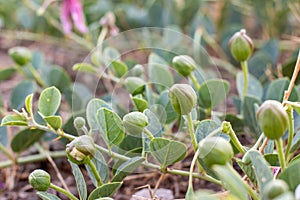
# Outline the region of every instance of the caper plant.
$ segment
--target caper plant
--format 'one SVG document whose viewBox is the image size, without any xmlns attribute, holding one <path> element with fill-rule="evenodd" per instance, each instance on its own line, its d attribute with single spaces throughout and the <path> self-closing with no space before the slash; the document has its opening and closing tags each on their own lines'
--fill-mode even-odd
<svg viewBox="0 0 300 200">
<path fill-rule="evenodd" d="M 233 119 L 241 119 L 247 123 L 247 114 L 251 115 L 259 134 L 254 144 L 242 144 L 235 130 L 234 120 L 224 120 L 224 114 L 211 117 L 212 110 L 223 102 L 228 94 L 230 85 L 227 81 L 220 79 L 210 79 L 201 83 L 196 77 L 195 73 L 199 67 L 192 57 L 185 55 L 179 55 L 172 58 L 171 66 L 183 79 L 181 83 L 173 83 L 168 86 L 156 86 L 145 81 L 145 72 L 142 65 L 137 64 L 130 69 L 124 61 L 109 59 L 111 66 L 107 69 L 108 73 L 104 73 L 97 67 L 99 59 L 92 58 L 93 64 L 81 63 L 74 65 L 73 69 L 94 74 L 103 73 L 103 77 L 127 89 L 132 105 L 127 113 L 119 113 L 112 104 L 99 98 L 91 98 L 85 108 L 84 115 L 76 116 L 73 122 L 73 132 L 67 132 L 63 125 L 63 119 L 59 112 L 61 101 L 61 91 L 54 86 L 43 88 L 38 98 L 37 108 L 33 107 L 34 93 L 28 95 L 25 99 L 24 108 L 4 117 L 1 126 L 18 126 L 23 127 L 27 136 L 40 136 L 47 132 L 51 133 L 60 138 L 65 138 L 69 140 L 64 153 L 72 169 L 78 189 L 78 197 L 70 192 L 51 183 L 50 175 L 46 172 L 38 169 L 32 172 L 29 177 L 29 182 L 34 189 L 38 190 L 37 194 L 44 199 L 59 199 L 46 191 L 50 188 L 56 190 L 72 200 L 79 199 L 108 199 L 120 188 L 126 176 L 143 166 L 143 170 L 156 170 L 163 174 L 172 174 L 190 177 L 185 199 L 273 199 L 295 199 L 299 194 L 300 180 L 293 178 L 300 176 L 298 172 L 300 165 L 299 157 L 296 153 L 300 145 L 299 136 L 294 129 L 294 117 L 299 110 L 300 103 L 290 99 L 300 66 L 300 60 L 295 67 L 295 71 L 288 88 L 282 95 L 282 101 L 266 100 L 262 103 L 247 94 L 248 83 L 247 60 L 251 55 L 253 48 L 251 40 L 243 30 L 234 35 L 230 42 L 230 48 L 234 58 L 241 62 L 244 74 L 242 108 L 248 108 L 243 111 L 243 116 L 237 116 Z M 221 192 L 216 192 L 204 190 L 194 191 L 193 179 L 201 179 L 217 185 L 223 188 Z M 187 158 L 188 148 L 192 148 L 194 152 L 189 171 L 174 168 L 174 164 Z M 86 179 L 83 175 L 82 170 L 86 170 L 95 188 L 89 195 L 87 191 Z M 157 64 L 152 70 L 164 71 L 166 76 L 172 74 L 164 68 L 160 68 Z M 163 59 L 152 52 L 149 60 L 157 59 L 161 64 Z M 188 137 L 181 138 L 174 134 L 177 130 Z M 117 52 L 109 47 L 105 47 L 104 52 Z M 96 140 L 95 133 L 102 137 L 103 143 Z M 164 109 L 165 117 L 163 121 L 162 116 L 160 108 Z M 199 116 L 204 109 L 205 119 Z M 153 109 L 155 104 L 159 105 L 158 109 Z M 30 140 L 32 144 L 39 140 Z M 252 113 L 247 110 L 250 106 Z M 41 119 L 37 120 L 36 113 Z M 241 170 L 243 174 L 237 172 Z"/>
</svg>

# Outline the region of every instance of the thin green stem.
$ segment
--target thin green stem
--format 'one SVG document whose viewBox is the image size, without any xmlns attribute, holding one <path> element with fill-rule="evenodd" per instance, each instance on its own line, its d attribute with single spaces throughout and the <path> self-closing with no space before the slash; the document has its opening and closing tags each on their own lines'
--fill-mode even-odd
<svg viewBox="0 0 300 200">
<path fill-rule="evenodd" d="M 290 153 L 290 151 L 291 147 L 294 134 L 294 123 L 293 114 L 293 110 L 292 106 L 287 104 L 287 110 L 289 125 L 289 130 L 288 141 L 285 153 L 285 157 L 286 161 L 288 161 Z"/>
<path fill-rule="evenodd" d="M 46 88 L 46 84 L 44 82 L 41 78 L 39 74 L 36 70 L 32 65 L 33 64 L 28 64 L 27 67 L 32 74 L 34 78 L 37 82 L 37 83 L 43 87 L 44 88 Z"/>
<path fill-rule="evenodd" d="M 255 150 L 259 148 L 260 143 L 262 142 L 264 137 L 264 133 L 261 133 L 260 137 L 258 139 L 252 148 L 252 149 L 256 149 Z"/>
<path fill-rule="evenodd" d="M 197 151 L 196 151 L 191 163 L 190 168 L 189 181 L 189 185 L 188 187 L 192 189 L 193 189 L 192 181 L 193 177 L 192 175 L 194 170 L 194 166 L 195 166 L 197 159 L 198 161 L 198 157 L 200 150 L 199 152 L 199 148 L 198 147 Z"/>
<path fill-rule="evenodd" d="M 97 145 L 95 145 L 98 150 L 110 156 L 110 157 L 125 161 L 129 160 L 130 158 L 126 156 L 116 153 L 105 148 L 101 146 Z M 34 125 L 36 126 L 32 128 L 36 128 L 47 131 L 47 132 L 51 132 L 67 139 L 72 140 L 76 138 L 77 137 L 70 134 L 62 132 L 62 133 L 55 130 L 49 129 L 48 127 L 37 124 Z M 216 184 L 221 185 L 221 182 L 208 175 L 204 174 L 205 175 L 201 175 L 197 173 L 193 173 L 193 177 L 208 181 Z M 167 173 L 172 174 L 185 176 L 189 176 L 191 174 L 187 171 L 172 169 L 167 168 L 166 171 Z M 159 170 L 161 170 L 161 167 L 158 165 L 146 162 L 143 162 L 142 165 L 149 168 Z M 1 165 L 0 167 L 1 169 Z"/>
<path fill-rule="evenodd" d="M 47 158 L 47 156 L 43 154 L 36 154 L 38 155 L 33 155 L 21 157 L 17 158 L 15 163 L 18 164 L 18 165 L 30 163 L 39 161 L 46 160 Z M 66 156 L 66 155 L 65 151 L 58 151 L 54 152 L 49 152 L 49 155 L 53 158 L 57 158 Z M 14 164 L 14 162 L 11 160 L 8 160 L 0 162 L 0 169 L 7 167 L 8 167 Z"/>
<path fill-rule="evenodd" d="M 59 192 L 63 194 L 72 200 L 78 200 L 78 198 L 74 196 L 74 195 L 62 188 L 51 183 L 50 184 L 50 188 Z"/>
<path fill-rule="evenodd" d="M 281 168 L 283 170 L 285 169 L 286 165 L 284 154 L 283 149 L 282 139 L 280 138 L 276 140 L 275 140 L 277 148 L 278 154 L 279 159 Z"/>
<path fill-rule="evenodd" d="M 2 151 L 2 153 L 3 153 L 12 161 L 16 160 L 15 159 L 12 153 L 9 152 L 5 146 L 1 143 L 0 144 L 0 151 Z"/>
<path fill-rule="evenodd" d="M 146 128 L 144 128 L 144 133 L 148 136 L 151 141 L 155 138 L 154 137 L 150 131 Z"/>
<path fill-rule="evenodd" d="M 189 76 L 193 83 L 196 88 L 197 92 L 200 88 L 200 85 L 197 80 L 193 73 L 189 73 L 191 74 Z"/>
<path fill-rule="evenodd" d="M 196 138 L 194 132 L 194 128 L 192 118 L 192 116 L 190 112 L 187 116 L 186 114 L 187 118 L 188 128 L 192 142 L 193 147 L 196 152 L 197 149 L 197 143 Z"/>
<path fill-rule="evenodd" d="M 97 187 L 102 186 L 103 184 L 103 183 L 99 174 L 94 164 L 90 159 L 88 163 L 87 163 L 90 167 L 92 171 L 92 172 L 94 175 L 96 179 L 97 183 Z"/>
<path fill-rule="evenodd" d="M 243 146 L 242 146 L 235 133 L 231 126 L 230 122 L 224 121 L 222 124 L 222 132 L 223 132 L 229 135 L 232 142 L 239 151 L 243 154 L 247 153 L 246 152 Z"/>
<path fill-rule="evenodd" d="M 243 90 L 243 96 L 245 97 L 247 93 L 248 81 L 248 66 L 247 61 L 242 61 L 241 64 L 243 72 L 244 81 Z"/>
</svg>

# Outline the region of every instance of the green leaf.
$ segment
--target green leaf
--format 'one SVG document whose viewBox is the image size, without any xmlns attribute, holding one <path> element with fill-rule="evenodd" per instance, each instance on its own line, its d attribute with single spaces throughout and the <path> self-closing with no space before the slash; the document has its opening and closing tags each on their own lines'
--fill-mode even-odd
<svg viewBox="0 0 300 200">
<path fill-rule="evenodd" d="M 11 67 L 12 68 L 5 68 L 0 70 L 0 82 L 8 79 L 14 74 L 15 74 L 17 70 L 16 69 Z"/>
<path fill-rule="evenodd" d="M 52 194 L 45 192 L 40 192 L 40 191 L 36 193 L 42 200 L 62 200 L 60 198 L 53 194 Z"/>
<path fill-rule="evenodd" d="M 292 147 L 291 145 L 290 153 L 295 152 L 300 146 L 300 131 L 296 131 L 298 132 L 294 135 L 292 142 Z"/>
<path fill-rule="evenodd" d="M 88 200 L 95 200 L 95 199 L 104 197 L 108 197 L 114 194 L 115 191 L 121 186 L 122 182 L 112 182 L 114 183 L 109 183 L 105 184 L 100 187 L 99 187 L 92 191 L 88 198 Z"/>
<path fill-rule="evenodd" d="M 73 174 L 75 178 L 76 184 L 80 198 L 80 200 L 86 200 L 87 196 L 87 188 L 85 180 L 83 175 L 78 165 L 68 160 L 70 165 L 71 165 L 72 171 Z"/>
<path fill-rule="evenodd" d="M 8 142 L 8 140 L 7 127 L 1 127 L 0 125 L 0 143 L 4 146 L 6 146 Z M 1 123 L 1 118 L 0 121 Z"/>
<path fill-rule="evenodd" d="M 215 121 L 211 120 L 202 120 L 198 125 L 196 129 L 195 134 L 197 142 L 198 143 L 209 135 L 210 133 L 218 128 L 220 128 L 220 124 L 219 126 Z M 230 140 L 229 136 L 228 135 L 223 133 L 220 130 L 216 135 L 224 138 L 228 141 Z"/>
<path fill-rule="evenodd" d="M 106 47 L 104 50 L 103 54 L 104 58 L 105 65 L 108 66 L 110 65 L 112 61 L 117 60 L 119 60 L 121 56 L 117 49 L 110 47 Z"/>
<path fill-rule="evenodd" d="M 247 153 L 249 156 L 253 165 L 254 170 L 256 177 L 260 190 L 262 192 L 267 183 L 273 179 L 273 176 L 269 165 L 264 158 L 258 151 L 254 150 L 249 150 Z"/>
<path fill-rule="evenodd" d="M 27 128 L 29 129 L 25 129 L 17 133 L 13 138 L 11 142 L 11 147 L 13 151 L 18 153 L 25 150 L 35 143 L 35 142 L 39 141 L 42 136 L 44 135 L 45 131 L 37 129 L 33 129 Z"/>
<path fill-rule="evenodd" d="M 300 184 L 300 179 L 296 177 L 300 177 L 300 160 L 298 159 L 296 160 L 289 164 L 290 165 L 286 168 L 280 173 L 278 178 L 284 180 L 288 185 L 290 190 L 295 191 L 296 187 Z"/>
<path fill-rule="evenodd" d="M 165 167 L 173 164 L 181 160 L 185 157 L 187 149 L 185 145 L 183 143 L 171 140 L 160 138 L 154 138 L 150 143 L 150 149 L 151 153 L 155 158 L 161 165 L 163 167 Z"/>
<path fill-rule="evenodd" d="M 264 154 L 264 155 L 265 160 L 270 164 L 268 165 L 275 166 L 280 166 L 279 160 L 278 158 L 278 154 L 268 153 L 270 154 Z"/>
<path fill-rule="evenodd" d="M 33 81 L 25 80 L 21 82 L 13 89 L 10 100 L 10 106 L 14 109 L 18 110 L 21 109 L 24 105 L 25 100 L 27 96 L 28 95 L 35 92 L 36 87 L 34 82 Z"/>
<path fill-rule="evenodd" d="M 146 100 L 139 97 L 132 97 L 132 100 L 134 104 L 139 112 L 143 112 L 144 110 L 148 108 L 148 102 Z"/>
<path fill-rule="evenodd" d="M 95 66 L 94 68 L 91 64 L 87 63 L 78 63 L 74 65 L 73 65 L 72 69 L 78 71 L 87 72 L 95 75 L 96 73 L 97 75 L 97 70 L 96 72 Z"/>
<path fill-rule="evenodd" d="M 48 89 L 43 90 L 39 98 L 39 100 L 38 107 L 40 112 L 45 116 L 49 116 L 54 115 L 57 111 L 60 105 L 61 101 L 61 94 L 57 88 L 53 87 L 46 88 Z"/>
<path fill-rule="evenodd" d="M 166 122 L 164 123 L 168 124 L 172 122 L 177 118 L 177 114 L 174 109 L 172 105 L 168 95 L 169 91 L 165 90 L 166 91 L 161 92 L 159 97 L 159 101 L 158 103 L 162 105 L 163 107 L 164 105 L 164 110 L 166 113 L 167 117 L 166 118 Z"/>
<path fill-rule="evenodd" d="M 63 90 L 70 87 L 71 81 L 70 77 L 66 71 L 61 67 L 54 67 L 53 69 L 52 67 L 47 77 L 47 85 L 49 86 L 53 86 L 60 90 L 62 93 L 63 91 Z"/>
<path fill-rule="evenodd" d="M 276 100 L 280 102 L 283 100 L 284 92 L 284 91 L 288 89 L 289 81 L 289 79 L 287 78 L 279 78 L 281 79 L 277 79 L 270 84 L 267 91 L 266 96 L 266 100 Z M 289 98 L 289 101 L 293 101 L 294 102 L 298 101 L 299 97 L 298 91 L 294 88 L 293 87 L 292 92 Z"/>
<path fill-rule="evenodd" d="M 256 117 L 256 110 L 255 105 L 257 104 L 258 106 L 261 102 L 258 98 L 251 96 L 246 96 L 244 97 L 243 108 L 243 116 L 245 125 L 247 125 L 254 134 L 255 132 L 255 136 L 258 137 L 259 137 L 260 133 Z"/>
<path fill-rule="evenodd" d="M 96 111 L 103 107 L 110 109 L 111 109 L 109 105 L 104 101 L 100 99 L 95 98 L 90 100 L 87 106 L 86 112 L 87 120 L 89 126 L 91 130 L 95 131 L 99 129 L 98 128 L 96 116 Z"/>
<path fill-rule="evenodd" d="M 254 170 L 252 167 L 252 163 L 251 162 L 247 163 L 242 162 L 241 160 L 238 160 L 236 161 L 239 166 L 247 176 L 251 182 L 255 184 L 256 182 L 256 178 Z"/>
<path fill-rule="evenodd" d="M 225 100 L 227 95 L 229 91 L 230 86 L 228 81 L 223 80 L 219 79 L 212 79 L 203 83 L 200 88 L 198 92 L 199 96 L 198 97 L 199 106 L 205 108 L 210 108 L 212 109 L 219 105 Z"/>
<path fill-rule="evenodd" d="M 149 60 L 148 63 L 149 67 L 148 70 L 150 82 L 157 84 L 154 86 L 160 91 L 164 90 L 166 86 L 167 87 L 171 87 L 172 86 L 174 82 L 173 77 L 170 71 L 169 71 L 167 62 L 157 55 L 153 53 L 152 52 L 149 56 Z"/>
<path fill-rule="evenodd" d="M 45 116 L 44 119 L 52 128 L 56 130 L 62 127 L 62 118 L 59 116 Z"/>
<path fill-rule="evenodd" d="M 99 150 L 96 150 L 96 152 L 92 160 L 91 160 L 94 164 L 96 168 L 99 173 L 100 176 L 103 183 L 106 183 L 108 181 L 109 177 L 109 172 L 108 168 L 107 163 L 103 156 Z M 86 164 L 85 166 L 87 170 L 88 174 L 92 181 L 95 187 L 97 187 L 97 181 L 92 171 L 92 170 L 89 165 Z"/>
<path fill-rule="evenodd" d="M 145 159 L 141 157 L 134 157 L 132 158 L 120 165 L 120 166 L 117 170 L 114 177 L 112 178 L 111 182 L 117 182 L 121 181 L 129 174 L 133 172 L 136 168 L 140 166 L 142 162 L 144 162 Z"/>
<path fill-rule="evenodd" d="M 6 116 L 2 119 L 1 126 L 28 126 L 28 125 L 27 121 L 18 115 L 8 115 Z"/>
<path fill-rule="evenodd" d="M 259 99 L 261 99 L 263 95 L 263 88 L 261 84 L 253 75 L 249 74 L 248 75 L 248 81 L 247 92 L 247 96 L 251 96 L 255 97 Z M 243 98 L 243 94 L 244 80 L 243 72 L 239 72 L 236 77 L 236 81 L 238 93 L 240 98 L 242 99 Z"/>
<path fill-rule="evenodd" d="M 25 100 L 25 105 L 27 112 L 31 115 L 33 115 L 32 105 L 32 101 L 34 93 L 33 95 L 33 93 L 29 95 L 28 95 Z"/>
<path fill-rule="evenodd" d="M 113 144 L 117 145 L 118 144 L 124 139 L 125 135 L 125 129 L 122 123 L 122 119 L 114 112 L 113 111 L 106 108 L 99 108 L 96 114 L 96 118 L 98 125 L 99 128 L 102 134 L 104 134 L 104 137 L 109 144 L 109 145 Z"/>
<path fill-rule="evenodd" d="M 231 170 L 232 167 L 227 165 L 221 166 L 223 165 L 215 165 L 214 164 L 213 169 L 216 173 L 220 179 L 223 183 L 224 187 L 228 190 L 235 196 L 239 199 L 241 200 L 245 200 L 248 199 L 248 193 L 243 183 L 242 182 L 240 175 L 235 171 L 232 168 Z"/>
<path fill-rule="evenodd" d="M 128 69 L 127 65 L 124 62 L 116 60 L 113 60 L 111 64 L 114 72 L 116 76 L 120 78 L 121 77 L 125 75 L 127 73 Z"/>
</svg>

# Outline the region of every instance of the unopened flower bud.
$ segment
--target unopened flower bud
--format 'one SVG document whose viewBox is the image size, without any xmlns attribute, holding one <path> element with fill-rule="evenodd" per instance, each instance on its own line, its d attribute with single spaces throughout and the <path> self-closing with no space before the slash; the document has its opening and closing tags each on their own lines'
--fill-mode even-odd
<svg viewBox="0 0 300 200">
<path fill-rule="evenodd" d="M 69 160 L 77 164 L 86 164 L 89 160 L 95 154 L 96 148 L 95 150 L 95 145 L 93 140 L 90 136 L 84 135 L 83 135 L 74 139 L 71 143 L 67 144 L 66 150 Z"/>
<path fill-rule="evenodd" d="M 73 123 L 75 128 L 77 129 L 81 129 L 85 126 L 85 122 L 86 123 L 84 118 L 82 117 L 77 117 L 75 118 Z"/>
<path fill-rule="evenodd" d="M 178 55 L 180 56 L 175 56 L 172 61 L 174 69 L 183 76 L 187 76 L 190 75 L 191 72 L 195 70 L 196 66 L 196 64 L 194 60 L 190 56 L 186 55 Z"/>
<path fill-rule="evenodd" d="M 232 55 L 237 61 L 242 62 L 247 60 L 251 55 L 253 51 L 253 47 L 254 47 L 252 40 L 246 33 L 245 29 L 241 29 L 240 31 L 235 33 L 231 38 L 229 41 L 229 47 Z"/>
<path fill-rule="evenodd" d="M 38 170 L 34 170 L 29 176 L 29 182 L 31 186 L 35 189 L 39 191 L 47 191 L 50 186 L 50 176 L 47 172 L 43 170 L 37 169 Z"/>
<path fill-rule="evenodd" d="M 277 101 L 273 100 L 266 100 L 261 106 L 258 110 L 257 115 L 258 122 L 262 131 L 263 131 L 266 137 L 272 140 L 274 140 L 278 139 L 284 134 L 287 129 L 288 125 L 288 117 L 287 113 L 282 105 L 282 104 Z"/>
<path fill-rule="evenodd" d="M 229 142 L 224 139 L 225 138 L 219 137 L 210 137 L 203 139 L 199 144 L 199 157 L 203 159 L 204 163 L 209 167 L 210 167 L 215 164 L 221 165 L 225 165 L 229 160 L 231 160 L 234 154 L 233 150 Z"/>
<path fill-rule="evenodd" d="M 140 112 L 133 112 L 126 114 L 123 118 L 123 124 L 127 133 L 134 135 L 138 135 L 142 133 L 144 129 L 148 124 L 148 119 L 146 115 Z"/>
<path fill-rule="evenodd" d="M 185 115 L 189 114 L 196 105 L 197 97 L 197 96 L 194 90 L 190 85 L 186 84 L 175 84 L 170 88 L 169 95 L 170 100 L 174 109 L 177 113 L 181 115 Z"/>
<path fill-rule="evenodd" d="M 15 63 L 22 66 L 28 64 L 32 59 L 32 55 L 31 51 L 27 48 L 23 47 L 14 47 L 9 49 L 9 54 L 11 58 L 12 58 Z"/>
<path fill-rule="evenodd" d="M 127 89 L 132 95 L 136 95 L 142 93 L 144 91 L 145 87 L 145 81 L 143 79 L 136 77 L 130 77 L 126 78 L 124 83 L 126 88 L 127 88 Z"/>
<path fill-rule="evenodd" d="M 131 70 L 132 75 L 137 77 L 141 76 L 144 72 L 144 67 L 142 65 L 138 64 L 134 66 Z"/>
<path fill-rule="evenodd" d="M 270 180 L 272 181 L 268 182 L 264 188 L 263 193 L 266 198 L 267 196 L 267 199 L 274 199 L 284 193 L 288 191 L 289 191 L 289 189 L 287 183 L 285 181 L 278 179 L 274 179 L 276 180 Z"/>
</svg>

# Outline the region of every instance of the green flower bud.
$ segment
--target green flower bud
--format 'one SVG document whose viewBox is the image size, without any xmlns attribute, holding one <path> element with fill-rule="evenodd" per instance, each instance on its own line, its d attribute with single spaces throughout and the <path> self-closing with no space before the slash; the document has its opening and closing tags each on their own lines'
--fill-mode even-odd
<svg viewBox="0 0 300 200">
<path fill-rule="evenodd" d="M 170 88 L 169 95 L 170 100 L 174 109 L 177 113 L 181 115 L 185 115 L 189 114 L 196 105 L 197 97 L 197 96 L 194 90 L 190 85 L 184 84 L 175 84 Z"/>
<path fill-rule="evenodd" d="M 274 140 L 278 139 L 284 134 L 287 129 L 288 125 L 288 117 L 287 113 L 283 107 L 282 104 L 274 100 L 266 100 L 261 106 L 258 110 L 257 115 L 258 122 L 262 131 L 263 131 L 266 137 L 272 140 Z"/>
<path fill-rule="evenodd" d="M 36 169 L 38 170 L 34 170 L 29 176 L 29 182 L 31 186 L 35 189 L 39 191 L 47 191 L 50 186 L 50 175 L 46 172 L 44 170 Z"/>
<path fill-rule="evenodd" d="M 252 41 L 250 37 L 248 36 L 247 35 L 245 29 L 241 29 L 240 31 L 235 33 L 231 38 L 229 41 L 229 47 L 232 55 L 236 60 L 240 62 L 245 61 L 250 57 L 253 51 L 254 46 Z"/>
<path fill-rule="evenodd" d="M 133 112 L 126 114 L 123 118 L 123 124 L 127 133 L 134 135 L 139 135 L 143 132 L 144 128 L 148 125 L 148 119 L 146 115 L 140 112 Z"/>
<path fill-rule="evenodd" d="M 73 123 L 75 128 L 77 129 L 81 129 L 85 126 L 85 122 L 86 123 L 84 118 L 82 117 L 77 117 L 75 118 Z"/>
<path fill-rule="evenodd" d="M 190 56 L 186 55 L 178 55 L 180 56 L 175 56 L 172 61 L 174 69 L 179 73 L 184 76 L 186 76 L 190 75 L 191 72 L 195 70 L 196 66 L 196 64 L 194 60 Z"/>
<path fill-rule="evenodd" d="M 289 191 L 289 189 L 287 183 L 285 181 L 278 179 L 274 180 L 273 180 L 267 183 L 265 187 L 264 186 L 263 195 L 268 199 L 273 199 L 288 191 Z"/>
<path fill-rule="evenodd" d="M 141 76 L 144 72 L 144 67 L 142 65 L 138 64 L 136 65 L 131 69 L 131 73 L 132 75 L 137 77 Z"/>
<path fill-rule="evenodd" d="M 199 156 L 204 162 L 208 167 L 210 167 L 215 164 L 221 165 L 225 165 L 229 160 L 231 160 L 234 154 L 232 147 L 228 141 L 221 137 L 208 137 L 200 142 L 199 145 Z"/>
<path fill-rule="evenodd" d="M 69 160 L 77 164 L 86 164 L 89 160 L 90 158 L 94 156 L 96 149 L 95 150 L 95 145 L 93 140 L 90 136 L 84 135 L 83 135 L 74 139 L 71 143 L 67 144 L 66 150 Z"/>
<path fill-rule="evenodd" d="M 136 77 L 129 77 L 127 78 L 126 78 L 124 83 L 125 85 L 125 86 L 129 92 L 133 95 L 141 94 L 144 90 L 145 88 L 145 84 L 146 84 L 144 80 L 140 78 Z"/>
<path fill-rule="evenodd" d="M 23 47 L 12 47 L 14 48 L 10 48 L 8 54 L 9 52 L 9 54 L 15 63 L 22 66 L 28 64 L 32 59 L 32 55 L 31 51 L 27 48 Z"/>
</svg>

